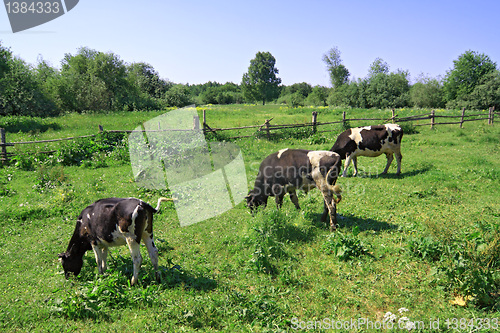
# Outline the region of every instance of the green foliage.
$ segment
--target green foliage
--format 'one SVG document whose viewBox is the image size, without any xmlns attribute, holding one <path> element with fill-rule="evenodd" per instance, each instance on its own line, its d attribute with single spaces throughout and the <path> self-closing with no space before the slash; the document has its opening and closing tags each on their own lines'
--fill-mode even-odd
<svg viewBox="0 0 500 333">
<path fill-rule="evenodd" d="M 447 106 L 451 108 L 462 108 L 482 110 L 487 110 L 493 106 L 497 109 L 500 107 L 500 72 L 497 69 L 483 76 L 479 82 L 474 88 L 471 94 L 465 96 L 465 97 L 448 102 Z"/>
<path fill-rule="evenodd" d="M 413 122 L 402 122 L 398 124 L 400 125 L 400 126 L 403 131 L 404 135 L 418 134 L 419 132 L 417 128 L 418 127 L 414 125 Z"/>
<path fill-rule="evenodd" d="M 357 81 L 353 81 L 338 88 L 331 91 L 327 99 L 328 105 L 336 106 L 355 107 L 367 107 L 366 94 L 367 81 L 359 80 Z"/>
<path fill-rule="evenodd" d="M 300 83 L 296 83 L 289 86 L 283 86 L 281 90 L 281 96 L 284 96 L 296 93 L 297 93 L 301 94 L 305 99 L 311 93 L 313 89 L 310 84 L 306 83 L 307 82 L 304 82 Z"/>
<path fill-rule="evenodd" d="M 341 106 L 377 108 L 404 107 L 409 105 L 410 99 L 410 87 L 408 79 L 408 73 L 403 71 L 388 73 L 382 72 L 374 72 L 371 76 L 366 79 L 351 82 L 333 90 L 328 98 L 328 104 L 331 105 Z"/>
<path fill-rule="evenodd" d="M 327 104 L 327 100 L 329 92 L 329 88 L 321 86 L 315 86 L 307 97 L 305 101 L 305 104 L 309 105 L 318 106 L 326 106 Z"/>
<path fill-rule="evenodd" d="M 347 261 L 368 254 L 369 251 L 364 243 L 358 238 L 359 232 L 359 228 L 355 227 L 352 232 L 352 234 L 345 234 L 345 236 L 342 232 L 338 231 L 328 236 L 324 246 L 326 253 L 335 255 L 338 258 L 343 261 Z"/>
<path fill-rule="evenodd" d="M 412 85 L 410 89 L 410 95 L 411 105 L 421 108 L 443 108 L 445 104 L 443 93 L 443 85 L 439 80 L 430 78 L 421 78 L 420 80 Z"/>
<path fill-rule="evenodd" d="M 280 71 L 275 67 L 276 59 L 268 52 L 258 52 L 255 58 L 250 61 L 250 65 L 248 68 L 248 72 L 243 75 L 241 86 L 244 95 L 248 100 L 262 101 L 264 106 L 266 101 L 270 101 L 276 99 L 279 94 L 279 86 L 282 80 L 277 75 Z"/>
<path fill-rule="evenodd" d="M 446 290 L 452 293 L 471 298 L 476 306 L 483 308 L 489 308 L 493 310 L 500 310 L 500 301 L 498 298 L 498 292 L 500 289 L 500 276 L 496 275 L 487 267 L 480 265 L 470 258 L 464 257 L 458 250 L 447 264 L 440 267 L 440 272 L 444 275 L 445 279 L 441 284 Z"/>
<path fill-rule="evenodd" d="M 64 172 L 64 168 L 62 166 L 50 167 L 40 166 L 37 171 L 37 180 L 33 188 L 36 192 L 43 193 L 48 190 L 53 189 L 63 184 L 66 180 L 66 176 Z"/>
<path fill-rule="evenodd" d="M 239 86 L 233 83 L 228 82 L 227 84 L 221 85 L 217 83 L 204 89 L 199 95 L 199 100 L 201 104 L 226 104 L 243 103 L 243 96 L 241 90 Z"/>
<path fill-rule="evenodd" d="M 380 58 L 376 58 L 369 68 L 368 77 L 370 79 L 375 77 L 380 74 L 388 75 L 390 73 L 389 68 L 390 68 L 388 64 L 384 60 Z"/>
<path fill-rule="evenodd" d="M 412 236 L 408 241 L 408 248 L 411 253 L 416 256 L 425 259 L 432 261 L 439 261 L 445 250 L 443 244 L 439 241 L 430 236 L 422 236 L 418 238 Z"/>
<path fill-rule="evenodd" d="M 366 95 L 367 107 L 384 108 L 388 108 L 393 107 L 393 108 L 409 106 L 409 93 L 410 87 L 408 79 L 408 73 L 403 71 L 397 71 L 399 72 L 386 74 L 387 73 L 377 73 L 370 77 L 366 89 Z"/>
<path fill-rule="evenodd" d="M 13 57 L 11 51 L 5 48 L 0 43 L 0 116 L 6 115 L 21 116 L 25 115 L 40 116 L 49 116 L 58 114 L 53 102 L 45 95 L 41 83 L 36 76 L 30 66 L 20 59 Z"/>
<path fill-rule="evenodd" d="M 192 104 L 190 93 L 189 95 L 189 90 L 185 85 L 176 84 L 165 93 L 165 100 L 166 106 L 170 106 L 183 107 Z"/>
<path fill-rule="evenodd" d="M 286 258 L 288 256 L 284 248 L 283 241 L 287 241 L 285 237 L 287 230 L 288 219 L 285 214 L 277 210 L 268 209 L 270 210 L 259 211 L 256 221 L 252 228 L 254 232 L 252 236 L 251 240 L 255 248 L 250 261 L 256 270 L 268 274 L 276 275 L 277 273 L 276 261 L 282 258 Z"/>
<path fill-rule="evenodd" d="M 102 163 L 103 154 L 113 154 L 114 157 L 124 162 L 128 161 L 127 147 L 124 133 L 119 133 L 103 132 L 95 137 L 83 138 L 79 138 L 63 144 L 61 146 L 54 155 L 55 160 L 59 163 L 66 166 L 73 165 L 80 165 L 86 160 L 84 166 L 89 167 L 93 165 L 98 168 L 100 163 Z M 118 152 L 113 153 L 116 149 Z"/>
<path fill-rule="evenodd" d="M 480 83 L 484 76 L 496 70 L 496 63 L 491 60 L 487 55 L 469 50 L 459 56 L 458 59 L 453 61 L 454 64 L 452 69 L 448 71 L 444 79 L 443 85 L 444 95 L 447 102 L 451 102 L 455 100 L 465 100 L 469 94 L 471 94 L 476 86 Z"/>
<path fill-rule="evenodd" d="M 340 87 L 344 84 L 348 82 L 348 79 L 350 74 L 347 68 L 343 65 L 340 57 L 341 53 L 337 47 L 332 47 L 327 53 L 323 55 L 323 61 L 326 65 L 330 76 L 330 80 L 332 85 L 335 90 Z"/>
<path fill-rule="evenodd" d="M 305 99 L 303 94 L 297 91 L 296 92 L 283 96 L 278 100 L 279 103 L 283 103 L 289 106 L 290 107 L 295 108 L 304 106 Z"/>
</svg>

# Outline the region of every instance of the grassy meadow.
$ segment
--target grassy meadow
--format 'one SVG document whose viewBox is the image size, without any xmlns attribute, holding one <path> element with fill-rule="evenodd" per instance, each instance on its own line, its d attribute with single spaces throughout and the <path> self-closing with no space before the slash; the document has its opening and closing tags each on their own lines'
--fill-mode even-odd
<svg viewBox="0 0 500 333">
<path fill-rule="evenodd" d="M 0 297 L 0 330 L 11 332 L 113 332 L 117 331 L 190 332 L 270 332 L 336 328 L 340 331 L 359 332 L 393 331 L 414 325 L 416 332 L 492 331 L 500 327 L 500 125 L 479 121 L 456 125 L 444 125 L 435 127 L 404 125 L 402 174 L 397 177 L 395 160 L 387 175 L 379 176 L 386 163 L 385 157 L 358 159 L 359 177 L 338 178 L 345 194 L 338 208 L 339 229 L 333 234 L 319 221 L 324 206 L 318 190 L 299 194 L 300 212 L 286 197 L 282 209 L 278 212 L 271 197 L 266 209 L 252 217 L 243 203 L 217 217 L 186 227 L 180 227 L 173 203 L 166 203 L 155 217 L 154 231 L 159 254 L 161 280 L 156 282 L 146 248 L 141 246 L 143 261 L 138 286 L 129 286 L 133 268 L 128 247 L 111 248 L 106 275 L 98 276 L 93 251 L 87 252 L 80 277 L 65 280 L 56 254 L 65 251 L 80 211 L 95 200 L 106 197 L 137 197 L 155 205 L 159 196 L 170 196 L 169 191 L 151 190 L 138 187 L 132 175 L 125 136 L 105 134 L 96 139 L 32 145 L 17 145 L 8 151 L 21 153 L 9 166 L 0 167 L 0 281 L 3 291 Z M 55 118 L 0 118 L 0 127 L 7 128 L 7 142 L 51 139 L 97 133 L 99 124 L 106 130 L 130 130 L 166 111 L 70 114 Z M 202 106 L 206 111 L 208 124 L 213 128 L 260 125 L 273 116 L 272 124 L 309 122 L 315 109 L 320 122 L 341 120 L 343 109 L 319 108 L 290 109 L 277 105 Z M 253 187 L 259 164 L 269 154 L 283 148 L 330 149 L 343 127 L 338 124 L 319 127 L 316 135 L 302 129 L 289 129 L 270 140 L 255 137 L 232 140 L 243 152 L 249 188 Z M 348 109 L 347 118 L 391 118 L 390 110 Z M 233 136 L 255 134 L 256 128 L 222 133 L 219 140 Z M 423 110 L 397 110 L 400 117 L 428 112 Z M 368 121 L 349 122 L 351 126 L 370 125 Z M 50 156 L 36 153 L 56 149 Z M 437 114 L 449 115 L 452 111 L 438 110 Z"/>
</svg>

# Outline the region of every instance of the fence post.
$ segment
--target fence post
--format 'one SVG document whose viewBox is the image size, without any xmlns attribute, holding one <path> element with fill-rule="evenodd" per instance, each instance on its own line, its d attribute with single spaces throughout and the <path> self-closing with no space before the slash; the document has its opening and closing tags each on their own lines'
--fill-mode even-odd
<svg viewBox="0 0 500 333">
<path fill-rule="evenodd" d="M 462 128 L 464 120 L 465 114 L 465 106 L 462 110 L 460 125 L 460 128 Z"/>
<path fill-rule="evenodd" d="M 390 111 L 392 111 L 392 115 L 391 119 L 393 124 L 395 123 L 395 109 L 394 108 Z"/>
<path fill-rule="evenodd" d="M 489 125 L 492 125 L 494 121 L 494 111 L 495 107 L 493 106 L 494 107 L 489 107 L 489 111 L 488 122 Z"/>
<path fill-rule="evenodd" d="M 431 120 L 431 129 L 433 129 L 435 124 L 435 110 L 431 110 L 431 116 L 430 114 Z"/>
<path fill-rule="evenodd" d="M 198 115 L 194 115 L 193 118 L 193 129 L 195 130 L 199 130 L 200 128 L 200 120 Z"/>
<path fill-rule="evenodd" d="M 312 133 L 315 134 L 317 130 L 317 113 L 318 112 L 314 111 L 312 113 Z"/>
<path fill-rule="evenodd" d="M 344 129 L 346 126 L 346 111 L 343 111 L 342 118 L 342 125 Z"/>
<path fill-rule="evenodd" d="M 203 109 L 203 115 L 202 113 L 203 121 L 202 125 L 203 127 L 203 134 L 206 135 L 207 130 L 206 113 L 206 109 Z"/>
<path fill-rule="evenodd" d="M 268 140 L 270 140 L 270 123 L 271 119 L 266 119 L 265 123 L 267 136 Z"/>
<path fill-rule="evenodd" d="M 494 121 L 494 116 L 495 106 L 494 106 L 492 107 L 491 108 L 491 125 L 493 125 Z"/>
<path fill-rule="evenodd" d="M 8 160 L 7 156 L 6 133 L 6 132 L 4 128 L 0 128 L 0 134 L 1 140 L 0 138 L 1 148 L 1 156 L 2 164 L 7 164 Z"/>
</svg>

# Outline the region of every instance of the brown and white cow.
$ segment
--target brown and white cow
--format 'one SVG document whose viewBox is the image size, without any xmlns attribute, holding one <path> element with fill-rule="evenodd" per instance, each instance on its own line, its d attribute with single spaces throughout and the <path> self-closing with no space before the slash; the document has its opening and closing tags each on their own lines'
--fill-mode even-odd
<svg viewBox="0 0 500 333">
<path fill-rule="evenodd" d="M 354 176 L 358 175 L 357 162 L 357 157 L 361 156 L 376 157 L 385 153 L 387 160 L 387 164 L 382 174 L 386 174 L 393 160 L 395 153 L 397 164 L 397 176 L 401 171 L 401 163 L 402 157 L 400 149 L 401 142 L 403 135 L 403 131 L 399 125 L 395 124 L 386 124 L 384 125 L 378 125 L 352 128 L 341 133 L 337 139 L 331 150 L 339 154 L 342 159 L 346 159 L 345 166 L 341 177 L 346 177 L 348 168 L 352 159 L 354 167 Z"/>
<path fill-rule="evenodd" d="M 254 187 L 246 197 L 247 205 L 252 211 L 259 206 L 266 206 L 268 198 L 274 195 L 278 209 L 281 207 L 285 194 L 288 193 L 296 208 L 300 209 L 296 192 L 297 188 L 307 192 L 311 189 L 317 187 L 322 193 L 324 200 L 324 212 L 321 220 L 326 223 L 326 216 L 329 212 L 330 218 L 330 230 L 336 229 L 336 204 L 340 202 L 341 198 L 340 188 L 335 185 L 341 166 L 341 160 L 339 155 L 330 151 L 316 151 L 297 149 L 287 149 L 281 150 L 266 157 L 260 165 L 259 170 Z M 335 194 L 338 198 L 333 198 Z"/>
<path fill-rule="evenodd" d="M 102 274 L 106 269 L 108 247 L 128 245 L 133 260 L 134 270 L 131 285 L 135 284 L 138 279 L 138 275 L 142 261 L 139 244 L 142 238 L 146 246 L 153 265 L 156 271 L 158 267 L 158 251 L 154 244 L 153 237 L 153 214 L 159 210 L 161 202 L 173 200 L 160 197 L 156 208 L 141 200 L 134 198 L 105 198 L 97 201 L 85 208 L 78 217 L 75 229 L 66 251 L 59 256 L 67 279 L 71 273 L 78 276 L 83 265 L 83 256 L 89 249 L 94 251 L 99 273 Z"/>
</svg>

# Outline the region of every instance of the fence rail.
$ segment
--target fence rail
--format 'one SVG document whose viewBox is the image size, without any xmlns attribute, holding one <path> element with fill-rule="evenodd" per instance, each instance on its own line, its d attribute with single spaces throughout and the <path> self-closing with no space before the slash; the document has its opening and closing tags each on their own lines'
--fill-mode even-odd
<svg viewBox="0 0 500 333">
<path fill-rule="evenodd" d="M 428 126 L 433 127 L 439 125 L 460 124 L 461 129 L 464 122 L 487 120 L 489 125 L 493 125 L 495 114 L 500 116 L 500 112 L 495 112 L 494 107 L 490 107 L 488 113 L 465 114 L 465 108 L 462 109 L 461 115 L 454 116 L 446 115 L 436 115 L 434 109 L 429 113 L 404 117 L 398 117 L 392 108 L 392 116 L 388 118 L 346 118 L 346 112 L 344 111 L 342 116 L 342 120 L 327 122 L 317 122 L 317 111 L 312 112 L 312 120 L 310 123 L 294 124 L 271 124 L 272 118 L 266 119 L 264 123 L 260 125 L 253 125 L 228 128 L 212 128 L 207 123 L 206 110 L 203 110 L 203 122 L 200 127 L 200 120 L 198 116 L 194 116 L 193 123 L 193 129 L 169 129 L 147 130 L 112 130 L 106 131 L 112 133 L 154 132 L 177 131 L 203 131 L 204 134 L 236 130 L 250 129 L 254 128 L 261 132 L 269 139 L 274 135 L 273 131 L 294 128 L 312 127 L 312 132 L 317 133 L 320 126 L 336 124 L 343 124 L 344 127 L 349 121 L 363 121 L 390 122 L 395 123 L 424 120 L 430 119 L 430 123 L 418 124 L 413 124 L 413 126 Z M 16 154 L 7 151 L 7 147 L 13 147 L 17 145 L 22 145 L 47 143 L 78 139 L 83 138 L 95 137 L 99 134 L 94 134 L 54 139 L 20 142 L 6 142 L 6 130 L 0 127 L 0 161 L 4 164 L 8 163 L 10 157 Z M 460 121 L 450 122 L 435 122 L 440 118 L 460 118 Z M 255 136 L 255 133 L 251 135 L 236 136 L 228 137 L 228 139 L 234 139 L 251 137 Z M 103 127 L 99 124 L 99 132 L 104 131 Z M 333 130 L 326 130 L 318 132 L 329 132 Z"/>
</svg>

